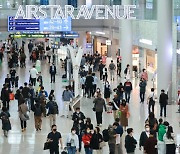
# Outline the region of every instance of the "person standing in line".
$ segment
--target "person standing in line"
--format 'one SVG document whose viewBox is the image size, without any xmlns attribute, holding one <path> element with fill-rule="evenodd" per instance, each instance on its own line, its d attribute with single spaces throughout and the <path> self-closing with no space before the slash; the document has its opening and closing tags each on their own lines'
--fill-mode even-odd
<svg viewBox="0 0 180 154">
<path fill-rule="evenodd" d="M 166 117 L 166 107 L 168 103 L 168 95 L 164 93 L 166 92 L 162 89 L 161 92 L 159 99 L 160 107 L 160 115 L 162 118 L 162 113 L 164 108 L 164 117 Z"/>
<path fill-rule="evenodd" d="M 29 120 L 29 116 L 27 115 L 28 109 L 27 104 L 26 106 L 25 101 L 23 101 L 21 105 L 18 107 L 19 117 L 20 119 L 22 132 L 26 131 L 27 125 L 27 120 Z"/>
<path fill-rule="evenodd" d="M 144 147 L 145 143 L 149 137 L 150 133 L 150 129 L 149 124 L 145 124 L 145 131 L 142 132 L 140 136 L 139 143 L 139 149 L 144 151 Z M 143 149 L 142 150 L 142 148 L 143 148 Z"/>
<path fill-rule="evenodd" d="M 97 75 L 96 77 L 95 73 L 92 73 L 92 76 L 94 80 L 93 83 L 93 97 L 96 91 L 98 80 Z"/>
<path fill-rule="evenodd" d="M 69 86 L 66 86 L 66 88 L 63 92 L 62 97 L 62 99 L 64 103 L 65 109 L 64 107 L 64 112 L 62 116 L 64 116 L 68 118 L 69 111 L 69 107 L 71 99 L 73 99 L 73 93 L 69 90 Z"/>
<path fill-rule="evenodd" d="M 116 132 L 111 124 L 110 126 L 109 124 L 108 130 L 108 134 L 109 138 L 108 142 L 109 148 L 109 154 L 115 154 L 115 150 L 116 140 Z"/>
<path fill-rule="evenodd" d="M 36 103 L 33 108 L 34 114 L 35 127 L 36 131 L 40 130 L 41 132 L 42 126 L 42 115 L 43 111 L 42 106 L 38 103 Z"/>
<path fill-rule="evenodd" d="M 50 154 L 59 154 L 59 142 L 61 146 L 61 149 L 63 149 L 63 145 L 61 133 L 57 131 L 57 126 L 56 125 L 52 125 L 51 130 L 52 128 L 52 132 L 49 133 L 47 137 L 47 142 L 51 143 L 50 144 Z"/>
<path fill-rule="evenodd" d="M 38 73 L 37 68 L 36 70 L 35 65 L 32 66 L 34 67 L 30 69 L 30 76 L 31 84 L 34 86 L 36 86 L 36 81 Z"/>
<path fill-rule="evenodd" d="M 125 70 L 124 71 L 125 78 L 126 80 L 130 80 L 131 77 L 130 66 L 128 63 L 127 66 Z"/>
<path fill-rule="evenodd" d="M 57 72 L 56 71 L 56 67 L 53 62 L 52 65 L 50 67 L 49 72 L 51 76 L 51 84 L 52 82 L 55 83 L 55 76 Z"/>
<path fill-rule="evenodd" d="M 124 84 L 124 89 L 126 102 L 129 103 L 132 89 L 133 89 L 132 86 L 132 82 L 131 84 L 130 80 L 127 80 Z"/>
<path fill-rule="evenodd" d="M 175 154 L 176 152 L 176 148 L 175 135 L 174 135 L 172 126 L 169 126 L 166 133 L 163 138 L 166 145 L 166 154 Z"/>
<path fill-rule="evenodd" d="M 134 139 L 133 134 L 133 128 L 128 128 L 127 130 L 127 134 L 125 138 L 125 146 L 127 153 L 128 154 L 135 154 L 135 152 L 134 152 L 136 147 L 137 141 Z"/>
<path fill-rule="evenodd" d="M 110 101 L 111 89 L 110 85 L 108 81 L 105 81 L 104 86 L 104 97 L 106 100 L 107 105 Z"/>
<path fill-rule="evenodd" d="M 113 64 L 113 60 L 112 59 L 110 65 L 109 63 L 109 67 L 111 82 L 113 80 L 114 82 L 114 73 L 116 69 L 116 67 L 114 63 Z"/>
<path fill-rule="evenodd" d="M 97 97 L 98 98 L 95 98 L 93 102 L 94 104 L 94 109 L 92 109 L 96 112 L 96 116 L 97 126 L 102 125 L 102 120 L 103 106 L 106 112 L 106 109 L 107 111 L 104 99 L 102 98 L 100 92 Z"/>
<path fill-rule="evenodd" d="M 102 62 L 102 60 L 99 65 L 100 78 L 101 81 L 103 78 L 103 69 L 105 66 Z"/>
<path fill-rule="evenodd" d="M 147 85 L 146 80 L 145 80 L 142 78 L 139 85 L 140 89 L 140 96 L 141 102 L 139 103 L 144 103 L 145 96 L 146 88 Z"/>
<path fill-rule="evenodd" d="M 85 154 L 92 154 L 92 150 L 90 146 L 92 136 L 90 128 L 87 127 L 85 130 L 85 132 L 83 136 L 82 135 L 82 140 L 84 144 Z"/>
<path fill-rule="evenodd" d="M 88 96 L 88 98 L 94 97 L 93 96 L 93 85 L 94 79 L 91 73 L 88 73 L 88 75 L 86 77 L 85 85 Z"/>
<path fill-rule="evenodd" d="M 79 149 L 79 141 L 77 133 L 76 135 L 76 130 L 77 129 L 73 128 L 71 129 L 71 133 L 68 134 L 70 135 L 68 135 L 66 143 L 68 151 L 68 154 L 76 154 L 76 153 Z"/>
<path fill-rule="evenodd" d="M 126 127 L 128 126 L 128 114 L 129 112 L 128 105 L 127 105 L 125 100 L 123 98 L 122 103 L 120 106 L 121 115 L 120 118 L 121 125 L 123 126 L 125 131 L 126 131 Z"/>
<path fill-rule="evenodd" d="M 157 98 L 154 91 L 154 88 L 151 88 L 151 92 L 148 98 L 148 102 L 147 100 L 148 106 L 148 110 L 150 114 L 151 111 L 151 106 L 152 108 L 152 112 L 154 113 L 155 99 Z"/>
<path fill-rule="evenodd" d="M 148 81 L 148 76 L 147 71 L 148 70 L 144 69 L 143 68 L 141 76 L 140 77 L 140 78 L 146 80 L 144 81 Z"/>
<path fill-rule="evenodd" d="M 100 133 L 100 128 L 99 127 L 95 127 L 95 129 L 93 133 L 92 134 L 91 143 L 90 141 L 90 146 L 93 150 L 93 153 L 98 154 L 102 154 L 102 150 L 100 146 L 100 145 L 103 141 L 103 138 L 101 134 Z"/>
<path fill-rule="evenodd" d="M 11 130 L 11 124 L 9 118 L 10 118 L 10 114 L 7 109 L 6 107 L 2 107 L 2 112 L 0 114 L 0 118 L 2 121 L 2 129 L 4 133 L 4 136 L 7 137 L 8 137 L 8 131 Z"/>
<path fill-rule="evenodd" d="M 58 106 L 56 102 L 52 100 L 52 97 L 49 97 L 49 101 L 46 105 L 46 109 L 48 109 L 48 113 L 50 121 L 50 128 L 51 126 L 56 124 L 56 114 L 59 114 Z"/>
<path fill-rule="evenodd" d="M 156 149 L 157 144 L 157 140 L 154 136 L 154 132 L 152 131 L 150 131 L 149 137 L 146 141 L 144 146 L 144 150 L 146 154 L 157 154 L 157 147 Z"/>
</svg>

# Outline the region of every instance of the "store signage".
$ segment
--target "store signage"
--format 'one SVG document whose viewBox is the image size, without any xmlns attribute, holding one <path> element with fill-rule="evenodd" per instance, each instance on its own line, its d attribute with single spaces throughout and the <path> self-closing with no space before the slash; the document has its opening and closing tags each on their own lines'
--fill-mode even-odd
<svg viewBox="0 0 180 154">
<path fill-rule="evenodd" d="M 70 32 L 68 33 L 67 31 L 66 33 L 54 34 L 11 34 L 10 37 L 15 38 L 68 38 L 66 39 L 70 38 L 68 39 L 74 38 L 78 38 L 79 36 L 79 34 L 75 32 Z"/>
<path fill-rule="evenodd" d="M 109 46 L 112 44 L 111 40 L 106 40 L 106 45 Z"/>
<path fill-rule="evenodd" d="M 51 19 L 66 19 L 70 16 L 73 19 L 81 19 L 79 18 L 88 19 L 93 19 L 91 18 L 100 19 L 107 19 L 111 18 L 116 19 L 135 19 L 137 18 L 133 16 L 136 5 L 115 5 L 111 6 L 105 5 L 92 5 L 89 9 L 89 6 L 85 5 L 81 5 L 77 13 L 76 14 L 76 10 L 78 10 L 71 5 L 67 5 L 63 6 L 65 8 L 64 9 L 59 5 L 42 5 L 38 6 L 34 5 L 27 5 L 25 6 L 19 5 L 19 7 L 15 17 L 15 19 L 21 19 L 19 18 L 26 19 L 45 19 L 50 15 Z M 49 11 L 50 13 L 49 15 L 48 13 Z"/>
<path fill-rule="evenodd" d="M 152 41 L 150 40 L 144 39 L 140 39 L 139 42 L 144 44 L 151 45 L 152 45 Z"/>
<path fill-rule="evenodd" d="M 92 43 L 86 43 L 86 47 L 87 49 L 91 49 L 92 47 Z"/>
<path fill-rule="evenodd" d="M 15 17 L 13 16 L 9 16 L 8 19 L 8 31 L 14 32 L 15 31 L 44 31 L 48 32 L 59 31 L 71 31 L 71 26 L 72 28 L 71 22 L 71 18 L 69 17 L 66 19 L 33 19 L 15 19 Z"/>
</svg>

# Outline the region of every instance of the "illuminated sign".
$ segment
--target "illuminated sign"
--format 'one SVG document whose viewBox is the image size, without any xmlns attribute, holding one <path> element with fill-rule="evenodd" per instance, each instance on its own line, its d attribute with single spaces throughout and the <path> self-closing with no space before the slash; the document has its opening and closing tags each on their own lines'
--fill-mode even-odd
<svg viewBox="0 0 180 154">
<path fill-rule="evenodd" d="M 13 16 L 9 16 L 8 19 L 8 31 L 14 32 L 12 31 L 44 31 L 48 32 L 59 31 L 71 31 L 71 26 L 72 28 L 71 22 L 71 18 L 69 17 L 66 19 L 33 19 L 15 19 L 15 17 Z"/>
<path fill-rule="evenodd" d="M 89 9 L 89 6 L 85 5 L 81 5 L 78 11 L 78 13 L 74 12 L 77 10 L 71 5 L 65 5 L 63 10 L 60 5 L 37 5 L 39 6 L 33 5 L 27 5 L 25 6 L 19 5 L 19 7 L 15 17 L 17 19 L 21 19 L 19 18 L 26 19 L 45 19 L 50 15 L 50 18 L 53 19 L 66 19 L 70 16 L 73 19 L 81 19 L 79 18 L 85 19 L 89 19 L 93 18 L 98 19 L 107 19 L 111 18 L 116 19 L 136 19 L 136 17 L 133 17 L 134 12 L 133 8 L 134 10 L 136 7 L 136 5 L 115 5 L 111 6 L 105 5 L 92 5 Z M 48 13 L 49 11 L 50 13 L 49 15 Z"/>
<path fill-rule="evenodd" d="M 106 45 L 108 46 L 112 44 L 111 40 L 106 40 Z"/>
</svg>

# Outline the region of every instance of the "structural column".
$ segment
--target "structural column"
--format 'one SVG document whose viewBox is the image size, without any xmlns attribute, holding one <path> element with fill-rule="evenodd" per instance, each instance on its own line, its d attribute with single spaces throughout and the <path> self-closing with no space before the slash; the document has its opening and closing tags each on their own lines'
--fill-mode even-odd
<svg viewBox="0 0 180 154">
<path fill-rule="evenodd" d="M 84 53 L 86 53 L 86 32 L 79 32 L 78 45 L 78 47 L 82 47 Z"/>
<path fill-rule="evenodd" d="M 132 69 L 132 48 L 133 40 L 132 36 L 133 38 L 132 31 L 132 21 L 127 19 L 122 19 L 124 20 L 120 20 L 119 30 L 120 32 L 120 54 L 122 58 L 122 77 L 124 77 L 124 71 L 128 63 L 131 67 L 131 71 Z M 122 0 L 122 5 L 131 5 L 131 0 Z"/>
<path fill-rule="evenodd" d="M 168 92 L 170 97 L 172 96 L 171 92 L 172 82 L 172 50 L 173 52 L 172 45 L 172 0 L 158 0 L 158 35 L 157 55 L 157 91 L 159 96 L 161 89 L 167 90 L 170 92 Z M 172 98 L 168 99 L 171 100 L 171 99 Z"/>
</svg>

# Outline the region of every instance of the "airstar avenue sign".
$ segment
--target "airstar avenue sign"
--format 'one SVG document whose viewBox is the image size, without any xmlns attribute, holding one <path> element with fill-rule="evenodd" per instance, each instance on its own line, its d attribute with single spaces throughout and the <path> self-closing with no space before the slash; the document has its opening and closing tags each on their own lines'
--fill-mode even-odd
<svg viewBox="0 0 180 154">
<path fill-rule="evenodd" d="M 92 19 L 90 18 L 99 19 L 110 19 L 108 18 L 115 19 L 135 19 L 137 18 L 133 16 L 134 12 L 134 9 L 136 9 L 136 5 L 115 5 L 111 6 L 105 5 L 92 5 L 91 8 L 87 8 L 89 7 L 85 5 L 81 5 L 77 12 L 73 6 L 69 5 L 65 5 L 63 8 L 59 5 L 38 5 L 40 6 L 32 5 L 28 5 L 24 6 L 20 5 L 16 14 L 15 19 L 20 19 L 18 18 L 25 19 L 44 19 L 48 17 L 50 14 L 50 18 L 53 19 L 57 19 L 61 18 L 62 19 L 66 19 L 70 16 L 73 19 L 81 19 L 79 18 L 86 19 Z"/>
</svg>

